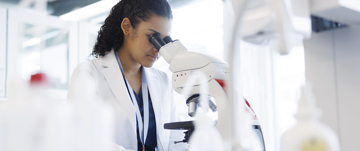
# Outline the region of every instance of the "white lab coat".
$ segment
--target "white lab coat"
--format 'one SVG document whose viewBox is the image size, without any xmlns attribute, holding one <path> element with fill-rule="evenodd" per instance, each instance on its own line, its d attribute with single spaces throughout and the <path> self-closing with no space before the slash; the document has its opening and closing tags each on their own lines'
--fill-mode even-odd
<svg viewBox="0 0 360 151">
<path fill-rule="evenodd" d="M 114 108 L 116 120 L 116 124 L 115 143 L 127 149 L 137 150 L 136 118 L 135 108 L 130 99 L 123 77 L 113 50 L 102 57 L 97 58 L 90 61 L 79 64 L 73 72 L 68 92 L 68 99 L 76 98 L 79 91 L 89 91 L 85 94 L 93 95 L 99 99 L 107 102 Z M 182 150 L 186 148 L 186 144 L 174 145 L 174 141 L 183 141 L 184 135 L 182 131 L 166 130 L 164 128 L 164 123 L 174 122 L 178 120 L 176 114 L 175 104 L 172 98 L 172 93 L 173 91 L 169 83 L 168 77 L 165 73 L 153 68 L 145 68 L 149 90 L 155 114 L 157 134 L 157 151 L 178 150 Z M 76 87 L 77 84 L 85 86 L 82 90 Z M 87 79 L 87 83 L 78 83 L 78 81 L 83 81 L 84 78 Z M 94 85 L 94 90 L 89 89 L 87 85 Z"/>
</svg>

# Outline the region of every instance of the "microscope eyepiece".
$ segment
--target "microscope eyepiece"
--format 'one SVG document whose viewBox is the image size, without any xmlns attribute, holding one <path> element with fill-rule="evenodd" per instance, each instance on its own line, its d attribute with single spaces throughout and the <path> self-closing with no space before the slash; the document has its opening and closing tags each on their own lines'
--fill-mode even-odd
<svg viewBox="0 0 360 151">
<path fill-rule="evenodd" d="M 172 38 L 169 36 L 167 36 L 163 39 L 166 44 L 171 43 L 169 42 L 173 42 Z"/>
<path fill-rule="evenodd" d="M 158 33 L 156 33 L 154 34 L 150 36 L 149 35 L 149 40 L 151 44 L 153 44 L 155 48 L 159 51 L 161 47 L 165 45 L 166 43 L 160 38 L 160 34 Z"/>
</svg>

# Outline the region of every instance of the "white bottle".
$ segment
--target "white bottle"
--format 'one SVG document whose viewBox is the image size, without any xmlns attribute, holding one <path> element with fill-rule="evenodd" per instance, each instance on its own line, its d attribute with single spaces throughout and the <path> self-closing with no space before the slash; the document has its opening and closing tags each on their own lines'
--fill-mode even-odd
<svg viewBox="0 0 360 151">
<path fill-rule="evenodd" d="M 114 131 L 114 118 L 112 108 L 99 102 L 91 96 L 84 100 L 80 100 L 76 103 L 67 103 L 52 99 L 47 94 L 48 86 L 45 74 L 37 74 L 32 76 L 30 84 L 25 83 L 20 80 L 11 84 L 13 94 L 9 100 L 0 104 L 0 151 L 78 151 L 82 150 L 91 151 L 113 151 L 114 147 L 112 142 Z"/>
<path fill-rule="evenodd" d="M 224 150 L 223 142 L 222 138 L 220 134 L 215 127 L 215 123 L 212 119 L 208 114 L 200 114 L 196 117 L 195 124 L 195 130 L 191 137 L 189 141 L 189 151 L 220 151 Z"/>
<path fill-rule="evenodd" d="M 315 105 L 315 101 L 312 96 L 311 89 L 308 87 L 302 89 L 301 96 L 298 102 L 298 110 L 294 117 L 297 119 L 297 124 L 285 132 L 284 133 L 281 138 L 281 143 L 280 150 L 283 151 L 339 151 L 340 149 L 339 141 L 334 131 L 330 129 L 327 125 L 324 124 L 319 121 L 320 116 L 320 112 Z"/>
<path fill-rule="evenodd" d="M 50 150 L 55 151 L 61 151 L 65 149 L 66 142 L 64 141 L 67 137 L 65 135 L 67 119 L 68 115 L 62 106 L 57 105 L 60 103 L 48 98 L 45 93 L 48 87 L 46 80 L 46 76 L 43 74 L 37 74 L 32 76 L 30 82 L 22 82 L 22 80 L 17 80 L 17 82 L 12 83 L 12 94 L 10 99 L 2 104 L 0 110 L 1 117 L 0 118 L 0 151 L 20 151 L 24 150 L 29 151 L 46 151 Z"/>
</svg>

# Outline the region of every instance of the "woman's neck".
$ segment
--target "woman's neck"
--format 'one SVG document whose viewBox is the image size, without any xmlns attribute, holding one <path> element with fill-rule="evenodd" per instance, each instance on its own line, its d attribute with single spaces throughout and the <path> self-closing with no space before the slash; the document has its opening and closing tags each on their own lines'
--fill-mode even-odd
<svg viewBox="0 0 360 151">
<path fill-rule="evenodd" d="M 126 51 L 122 51 L 121 48 L 118 51 L 118 53 L 123 69 L 126 76 L 132 76 L 140 74 L 141 76 L 141 64 L 140 64 L 130 57 L 130 56 Z"/>
</svg>

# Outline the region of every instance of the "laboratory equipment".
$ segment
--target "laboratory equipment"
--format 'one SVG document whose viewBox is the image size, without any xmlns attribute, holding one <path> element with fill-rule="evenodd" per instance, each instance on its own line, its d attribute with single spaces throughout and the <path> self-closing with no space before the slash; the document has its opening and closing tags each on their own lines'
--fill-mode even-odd
<svg viewBox="0 0 360 151">
<path fill-rule="evenodd" d="M 275 43 L 280 54 L 288 54 L 294 46 L 302 44 L 302 40 L 311 37 L 311 25 L 309 1 L 307 0 L 260 0 L 250 1 L 244 0 L 240 1 L 236 0 L 232 0 L 230 4 L 234 11 L 235 17 L 241 17 L 242 20 L 237 23 L 238 33 L 241 37 L 242 40 L 258 45 L 270 45 Z M 231 33 L 236 33 L 233 28 Z"/>
<path fill-rule="evenodd" d="M 264 0 L 265 4 L 259 5 L 258 9 L 248 9 L 239 20 L 241 27 L 241 39 L 250 42 L 257 44 L 264 44 L 272 39 L 273 40 L 285 33 L 276 31 L 276 27 L 283 24 L 283 31 L 291 31 L 290 29 L 300 29 L 301 26 L 303 30 L 292 30 L 294 32 L 299 32 L 291 35 L 299 35 L 304 39 L 291 37 L 286 39 L 297 40 L 299 45 L 304 45 L 305 59 L 305 66 L 306 80 L 312 82 L 315 94 L 317 98 L 317 103 L 322 110 L 324 114 L 321 120 L 337 132 L 341 142 L 342 150 L 352 150 L 355 148 L 359 148 L 359 144 L 352 141 L 357 139 L 360 131 L 358 129 L 360 122 L 355 122 L 351 119 L 357 118 L 355 112 L 359 104 L 352 100 L 359 100 L 359 96 L 357 90 L 359 90 L 359 67 L 357 66 L 360 54 L 358 50 L 359 46 L 359 21 L 360 9 L 359 1 L 355 0 L 314 0 L 310 1 L 304 0 L 277 0 L 277 4 L 272 6 L 283 6 L 266 10 L 266 5 L 271 8 L 271 3 L 276 2 L 276 0 Z M 239 10 L 242 5 L 237 5 L 242 2 L 239 0 L 232 0 L 233 4 L 234 10 Z M 282 10 L 284 16 L 288 15 L 291 20 L 281 17 L 278 10 Z M 285 51 L 281 50 L 283 55 L 291 50 L 291 48 Z M 231 29 L 228 33 L 232 35 L 235 31 Z M 235 13 L 235 17 L 241 17 L 239 13 Z M 231 25 L 231 21 L 223 25 Z M 278 24 L 271 24 L 272 21 Z M 309 20 L 310 14 L 312 21 Z M 312 25 L 312 34 L 310 29 Z M 277 10 L 275 14 L 273 10 Z M 325 27 L 320 29 L 317 27 Z"/>
<path fill-rule="evenodd" d="M 301 96 L 298 102 L 298 110 L 295 116 L 297 120 L 297 124 L 292 127 L 285 132 L 282 136 L 281 140 L 281 144 L 280 151 L 287 151 L 291 150 L 292 151 L 313 150 L 320 151 L 340 151 L 340 146 L 339 141 L 334 131 L 326 125 L 319 121 L 320 115 L 320 110 L 316 107 L 314 98 L 312 95 L 310 87 L 302 88 Z"/>
<path fill-rule="evenodd" d="M 224 143 L 222 138 L 219 133 L 215 128 L 214 126 L 214 122 L 208 114 L 200 114 L 196 116 L 195 125 L 197 129 L 192 135 L 189 144 L 188 150 L 191 151 L 198 151 L 202 150 L 211 151 L 220 151 L 224 149 Z"/>
<path fill-rule="evenodd" d="M 214 57 L 207 55 L 189 51 L 185 47 L 179 40 L 173 40 L 168 36 L 163 39 L 161 39 L 159 34 L 154 34 L 149 37 L 149 40 L 171 66 L 169 68 L 172 73 L 172 85 L 176 92 L 182 93 L 186 82 L 193 73 L 200 71 L 206 74 L 206 81 L 209 88 L 207 95 L 212 97 L 213 99 L 208 99 L 209 105 L 212 111 L 218 111 L 218 117 L 216 127 L 223 139 L 226 139 L 230 137 L 230 116 L 228 100 L 224 89 L 226 76 L 228 68 L 228 64 Z M 200 80 L 192 84 L 192 89 L 189 94 L 185 97 L 189 109 L 188 112 L 190 116 L 194 116 L 199 105 L 200 89 L 200 85 L 204 84 Z M 165 128 L 174 129 L 185 129 L 189 130 L 186 136 L 189 136 L 193 130 L 192 122 L 171 123 L 165 124 Z M 247 106 L 246 110 L 253 115 L 253 125 L 259 133 L 258 139 L 262 144 L 262 148 L 265 149 L 261 129 L 256 117 L 249 105 Z M 184 142 L 187 142 L 188 138 L 184 138 Z M 247 102 L 242 102 L 248 105 L 250 104 Z"/>
<path fill-rule="evenodd" d="M 1 102 L 0 109 L 0 151 L 15 151 L 19 150 L 36 151 L 43 151 L 52 150 L 56 151 L 67 150 L 68 128 L 66 126 L 70 115 L 65 104 L 60 104 L 55 100 L 48 97 L 46 89 L 50 86 L 45 75 L 40 73 L 32 76 L 30 82 L 25 82 L 21 80 L 12 80 L 10 88 L 14 89 L 10 94 L 9 101 Z"/>
<path fill-rule="evenodd" d="M 111 142 L 114 140 L 114 114 L 112 108 L 108 105 L 97 101 L 88 94 L 89 98 L 82 100 L 75 97 L 72 102 L 67 103 L 58 99 L 52 99 L 49 95 L 49 88 L 51 84 L 46 76 L 42 72 L 31 76 L 30 82 L 25 82 L 22 80 L 12 80 L 10 89 L 16 89 L 11 91 L 9 101 L 0 102 L 0 151 L 18 151 L 22 150 L 33 151 L 71 151 L 80 150 L 97 151 L 101 150 L 106 151 L 112 151 L 114 146 Z M 86 87 L 78 90 L 80 93 L 86 91 Z M 85 78 L 83 80 L 89 80 Z"/>
<path fill-rule="evenodd" d="M 336 130 L 341 139 L 342 150 L 351 150 L 355 148 L 359 148 L 359 144 L 351 141 L 356 139 L 359 134 L 358 126 L 360 122 L 355 122 L 351 119 L 357 118 L 354 112 L 357 108 L 353 106 L 359 106 L 351 100 L 358 100 L 359 96 L 357 92 L 359 84 L 358 76 L 359 70 L 357 63 L 359 54 L 357 50 L 359 46 L 358 42 L 360 14 L 359 0 L 331 0 L 327 1 L 321 0 L 304 1 L 292 0 L 274 0 L 266 1 L 268 4 L 277 2 L 273 10 L 277 10 L 276 15 L 271 11 L 260 11 L 260 8 L 256 11 L 240 13 L 235 13 L 236 18 L 243 18 L 236 21 L 241 23 L 241 29 L 242 39 L 248 41 L 253 40 L 254 43 L 263 44 L 266 40 L 275 39 L 279 36 L 283 38 L 284 31 L 291 31 L 288 25 L 295 27 L 306 27 L 306 32 L 299 32 L 291 35 L 302 35 L 304 39 L 291 37 L 287 38 L 293 40 L 300 45 L 304 42 L 306 71 L 306 79 L 311 81 L 314 85 L 314 90 L 319 106 L 324 112 L 324 116 L 321 120 L 323 121 L 333 129 Z M 241 10 L 242 5 L 233 5 L 234 10 Z M 282 16 L 289 16 L 290 21 L 280 16 L 279 10 L 283 11 Z M 275 25 L 268 24 L 270 19 L 277 20 Z M 270 26 L 276 26 L 279 30 L 282 24 L 283 26 L 282 31 L 277 31 Z M 290 51 L 290 46 L 287 51 L 281 50 L 281 45 L 279 49 L 283 55 Z M 233 29 L 228 31 L 231 35 L 239 34 Z M 315 29 L 320 26 L 327 27 L 322 30 Z M 238 0 L 232 0 L 233 4 L 242 2 Z M 339 28 L 344 26 L 345 28 L 328 31 L 331 29 Z M 311 23 L 314 33 L 309 30 Z M 312 23 L 308 22 L 311 14 Z M 247 34 L 243 31 L 253 31 Z M 319 17 L 322 21 L 315 19 Z M 297 13 L 288 13 L 292 11 Z M 240 28 L 239 25 L 234 28 Z M 249 27 L 255 30 L 249 30 Z M 296 32 L 300 30 L 291 30 Z M 271 35 L 270 29 L 273 31 Z M 282 8 L 278 7 L 282 5 Z"/>
</svg>

